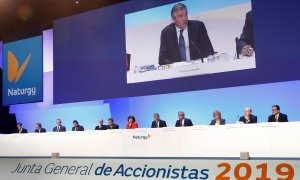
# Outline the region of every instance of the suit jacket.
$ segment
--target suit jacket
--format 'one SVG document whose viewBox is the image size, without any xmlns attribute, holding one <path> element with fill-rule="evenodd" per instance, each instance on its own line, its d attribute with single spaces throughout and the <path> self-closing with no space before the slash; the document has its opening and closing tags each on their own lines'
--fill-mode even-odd
<svg viewBox="0 0 300 180">
<path fill-rule="evenodd" d="M 107 126 L 107 129 L 119 129 L 119 125 L 115 124 L 113 124 L 111 128 L 108 124 Z"/>
<path fill-rule="evenodd" d="M 250 115 L 249 120 L 250 120 L 248 123 L 245 117 L 243 116 L 240 117 L 239 122 L 243 122 L 244 124 L 257 123 L 257 116 L 253 115 Z"/>
<path fill-rule="evenodd" d="M 102 125 L 100 128 L 99 125 L 95 127 L 95 130 L 107 130 L 107 126 L 106 125 Z"/>
<path fill-rule="evenodd" d="M 57 127 L 56 125 L 53 129 L 53 132 L 65 132 L 66 130 L 66 128 L 65 127 L 61 125 L 59 131 L 57 131 Z"/>
<path fill-rule="evenodd" d="M 134 129 L 138 128 L 138 124 L 135 122 L 133 122 L 130 127 L 128 122 L 126 125 L 126 129 Z"/>
<path fill-rule="evenodd" d="M 22 127 L 21 133 L 24 134 L 22 133 L 27 133 L 27 129 L 23 128 Z M 19 130 L 20 129 L 17 129 L 16 133 L 20 133 Z"/>
<path fill-rule="evenodd" d="M 35 129 L 34 133 L 39 133 L 45 133 L 46 131 L 46 129 L 45 128 L 41 128 L 40 131 L 40 132 L 39 131 L 39 129 Z"/>
<path fill-rule="evenodd" d="M 84 127 L 79 125 L 78 124 L 77 131 L 84 131 Z M 75 131 L 75 127 L 73 125 L 72 130 L 73 131 Z"/>
<path fill-rule="evenodd" d="M 159 128 L 166 127 L 167 127 L 166 122 L 163 120 L 159 120 Z M 156 121 L 152 121 L 151 129 L 152 128 L 157 128 L 157 124 Z"/>
<path fill-rule="evenodd" d="M 184 122 L 184 126 L 193 126 L 193 124 L 191 120 L 190 119 L 186 119 L 185 117 Z M 182 127 L 182 125 L 180 120 L 177 120 L 175 126 L 176 127 Z"/>
<path fill-rule="evenodd" d="M 279 112 L 278 122 L 288 122 L 288 116 L 286 114 L 280 113 Z M 268 118 L 268 122 L 276 122 L 275 115 L 270 115 Z"/>
<path fill-rule="evenodd" d="M 199 21 L 189 20 L 188 23 L 188 30 L 189 42 L 190 56 L 191 60 L 195 60 L 208 57 L 210 55 L 214 54 L 214 50 L 209 37 L 205 26 L 203 22 Z M 160 65 L 171 64 L 175 62 L 179 62 L 181 61 L 177 34 L 176 29 L 174 22 L 163 29 L 161 33 L 160 45 L 159 58 L 159 63 Z"/>
<path fill-rule="evenodd" d="M 225 119 L 221 119 L 220 124 L 221 125 L 225 125 L 226 124 L 226 120 Z M 211 125 L 215 125 L 216 123 L 216 119 L 215 119 L 211 120 L 210 126 Z"/>
<path fill-rule="evenodd" d="M 254 48 L 254 41 L 253 28 L 252 11 L 249 11 L 246 15 L 245 23 L 243 29 L 243 31 L 238 42 L 238 51 L 240 55 L 244 46 L 249 45 Z"/>
</svg>

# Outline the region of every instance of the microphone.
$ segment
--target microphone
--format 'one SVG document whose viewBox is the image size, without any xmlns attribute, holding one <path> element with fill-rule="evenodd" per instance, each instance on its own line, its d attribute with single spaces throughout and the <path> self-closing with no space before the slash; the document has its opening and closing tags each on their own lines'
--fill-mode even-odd
<svg viewBox="0 0 300 180">
<path fill-rule="evenodd" d="M 236 124 L 237 120 L 240 116 L 241 115 L 237 115 L 233 122 L 232 123 L 232 124 Z"/>
<path fill-rule="evenodd" d="M 202 57 L 202 52 L 200 50 L 193 41 L 194 40 L 190 40 L 190 41 L 195 48 L 199 55 L 200 55 L 200 60 L 201 58 L 202 63 L 204 63 L 204 61 Z"/>
<path fill-rule="evenodd" d="M 239 55 L 238 46 L 239 38 L 237 37 L 235 38 L 236 52 L 236 58 L 239 59 Z"/>
</svg>

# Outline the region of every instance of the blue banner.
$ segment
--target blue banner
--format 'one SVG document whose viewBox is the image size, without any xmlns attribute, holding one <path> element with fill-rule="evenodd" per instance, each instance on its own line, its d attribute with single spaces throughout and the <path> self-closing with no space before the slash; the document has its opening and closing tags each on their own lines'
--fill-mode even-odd
<svg viewBox="0 0 300 180">
<path fill-rule="evenodd" d="M 8 43 L 3 44 L 3 105 L 19 104 L 26 103 L 42 101 L 43 99 L 43 59 L 42 36 L 38 36 L 26 39 Z"/>
</svg>

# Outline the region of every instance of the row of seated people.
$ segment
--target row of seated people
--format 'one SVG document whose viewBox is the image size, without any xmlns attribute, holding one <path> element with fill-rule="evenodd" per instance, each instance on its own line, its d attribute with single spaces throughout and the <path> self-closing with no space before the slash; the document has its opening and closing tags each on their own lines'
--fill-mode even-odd
<svg viewBox="0 0 300 180">
<path fill-rule="evenodd" d="M 288 118 L 287 115 L 280 112 L 280 108 L 277 104 L 272 107 L 272 114 L 268 118 L 268 122 L 288 122 Z M 257 123 L 257 116 L 253 115 L 251 108 L 247 107 L 244 111 L 244 116 L 240 117 L 239 122 L 246 124 Z M 101 117 L 98 121 L 98 125 L 95 128 L 95 130 L 104 130 L 119 129 L 119 125 L 114 123 L 113 117 L 108 119 L 108 125 L 104 125 L 104 121 Z M 192 120 L 185 117 L 185 113 L 181 111 L 178 114 L 178 119 L 176 122 L 175 127 L 193 126 Z M 226 120 L 222 118 L 221 113 L 218 109 L 212 113 L 214 118 L 209 125 L 226 125 Z M 158 128 L 167 127 L 166 121 L 160 119 L 159 113 L 155 113 L 153 117 L 154 120 L 152 121 L 151 128 Z M 135 117 L 131 115 L 128 119 L 126 126 L 126 129 L 133 129 L 138 128 L 138 124 L 135 119 Z M 53 129 L 53 132 L 66 132 L 66 127 L 62 125 L 61 119 L 56 119 L 56 125 Z M 84 131 L 84 127 L 80 125 L 77 120 L 74 120 L 73 123 L 72 131 Z M 41 123 L 36 123 L 35 133 L 42 133 L 46 132 L 46 129 L 42 127 Z M 17 123 L 17 133 L 27 133 L 27 129 L 23 128 L 21 123 Z"/>
</svg>

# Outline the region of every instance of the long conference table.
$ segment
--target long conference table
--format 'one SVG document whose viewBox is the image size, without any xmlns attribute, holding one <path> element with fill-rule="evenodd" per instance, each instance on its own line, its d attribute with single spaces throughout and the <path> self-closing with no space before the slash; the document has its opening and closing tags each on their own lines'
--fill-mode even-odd
<svg viewBox="0 0 300 180">
<path fill-rule="evenodd" d="M 139 129 L 127 130 L 123 129 L 117 130 L 74 132 L 34 134 L 22 134 L 0 135 L 1 146 L 0 151 L 0 179 L 21 180 L 52 180 L 56 179 L 73 180 L 79 180 L 84 179 L 93 180 L 104 179 L 111 180 L 170 179 L 206 179 L 211 180 L 238 179 L 236 180 L 253 179 L 284 179 L 289 180 L 300 179 L 300 147 L 299 143 L 300 131 L 300 122 L 295 122 L 285 123 L 237 124 L 218 126 L 200 126 L 175 128 L 171 127 L 158 129 Z M 250 153 L 250 160 L 246 154 Z"/>
<path fill-rule="evenodd" d="M 232 124 L 220 126 L 204 126 L 182 127 L 179 128 L 171 127 L 156 129 L 148 129 L 144 128 L 128 130 L 124 129 L 100 131 L 68 132 L 59 133 L 55 132 L 51 132 L 38 134 L 34 133 L 20 134 L 0 135 L 1 148 L 0 149 L 0 157 L 51 157 L 51 153 L 58 153 L 62 157 L 216 157 L 239 157 L 241 152 L 249 152 L 251 158 L 291 158 L 300 157 L 300 122 L 290 122 L 288 123 L 269 123 L 247 124 Z"/>
</svg>

